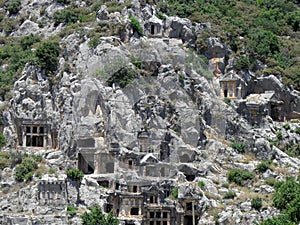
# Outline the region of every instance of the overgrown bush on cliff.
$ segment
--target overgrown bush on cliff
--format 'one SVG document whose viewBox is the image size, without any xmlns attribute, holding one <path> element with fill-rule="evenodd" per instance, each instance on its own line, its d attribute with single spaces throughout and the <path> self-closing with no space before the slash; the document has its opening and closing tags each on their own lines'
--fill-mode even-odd
<svg viewBox="0 0 300 225">
<path fill-rule="evenodd" d="M 38 163 L 36 163 L 40 161 L 40 159 L 39 157 L 29 156 L 22 160 L 21 164 L 17 165 L 15 169 L 14 174 L 16 181 L 21 182 L 26 181 L 30 181 L 32 178 L 34 174 L 34 170 L 38 168 Z"/>
<path fill-rule="evenodd" d="M 97 204 L 96 206 L 88 208 L 90 212 L 86 212 L 81 216 L 82 222 L 83 225 L 119 225 L 119 220 L 110 212 L 106 217 L 99 206 Z"/>
<path fill-rule="evenodd" d="M 120 87 L 123 88 L 135 79 L 138 75 L 136 71 L 132 69 L 127 67 L 123 67 L 112 75 L 107 81 L 108 85 L 111 86 L 115 83 L 118 84 L 119 84 Z"/>
<path fill-rule="evenodd" d="M 59 43 L 54 41 L 45 41 L 40 44 L 40 45 L 36 50 L 35 54 L 37 58 L 38 62 L 42 69 L 44 69 L 47 75 L 49 75 L 53 73 L 57 70 L 58 62 L 58 57 L 60 53 L 61 50 L 59 46 Z"/>
<path fill-rule="evenodd" d="M 3 134 L 0 132 L 0 149 L 5 146 L 6 142 L 6 140 Z"/>
<path fill-rule="evenodd" d="M 81 181 L 84 175 L 83 172 L 77 169 L 73 168 L 69 168 L 66 173 L 68 178 L 72 179 L 74 181 Z"/>
<path fill-rule="evenodd" d="M 21 1 L 19 0 L 9 0 L 5 5 L 7 10 L 8 10 L 10 15 L 18 13 L 21 8 Z"/>
<path fill-rule="evenodd" d="M 131 26 L 133 30 L 133 32 L 136 32 L 139 36 L 143 36 L 143 29 L 141 25 L 137 19 L 133 17 L 129 17 L 129 19 L 131 22 Z"/>
<path fill-rule="evenodd" d="M 251 172 L 244 170 L 237 169 L 233 169 L 229 171 L 228 175 L 228 179 L 230 182 L 234 182 L 239 185 L 245 184 L 244 183 L 248 180 L 252 180 L 255 176 L 256 175 L 252 172 Z"/>
<path fill-rule="evenodd" d="M 287 177 L 285 182 L 280 182 L 276 183 L 275 187 L 276 191 L 273 195 L 273 204 L 276 208 L 280 209 L 282 214 L 281 216 L 269 219 L 268 219 L 260 224 L 263 225 L 280 225 L 282 224 L 295 225 L 299 224 L 300 220 L 300 185 L 299 181 L 297 181 L 292 177 Z"/>
</svg>

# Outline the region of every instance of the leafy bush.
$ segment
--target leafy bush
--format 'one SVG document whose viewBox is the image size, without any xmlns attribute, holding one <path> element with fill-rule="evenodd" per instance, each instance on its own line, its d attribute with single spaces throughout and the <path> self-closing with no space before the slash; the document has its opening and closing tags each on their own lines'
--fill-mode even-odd
<svg viewBox="0 0 300 225">
<path fill-rule="evenodd" d="M 7 9 L 8 10 L 10 15 L 15 14 L 17 14 L 21 8 L 21 1 L 19 0 L 11 0 L 9 1 L 5 4 L 5 5 Z"/>
<path fill-rule="evenodd" d="M 141 25 L 137 19 L 133 17 L 129 17 L 129 19 L 131 22 L 131 26 L 134 32 L 136 32 L 139 36 L 143 36 L 143 29 Z"/>
<path fill-rule="evenodd" d="M 80 16 L 78 12 L 76 12 L 75 8 L 71 7 L 58 11 L 56 11 L 53 16 L 54 20 L 54 25 L 56 26 L 62 23 L 69 25 L 70 24 L 75 23 L 79 20 L 79 16 Z"/>
<path fill-rule="evenodd" d="M 297 127 L 295 131 L 296 133 L 300 135 L 300 127 Z"/>
<path fill-rule="evenodd" d="M 286 215 L 280 215 L 282 216 L 270 218 L 266 220 L 259 224 L 262 225 L 298 225 L 295 223 L 291 222 L 288 216 Z"/>
<path fill-rule="evenodd" d="M 198 184 L 199 187 L 201 188 L 205 187 L 205 182 L 203 181 L 199 181 Z"/>
<path fill-rule="evenodd" d="M 271 186 L 275 186 L 278 181 L 274 178 L 266 178 L 265 181 L 266 184 Z"/>
<path fill-rule="evenodd" d="M 88 42 L 88 46 L 92 48 L 96 48 L 100 43 L 100 39 L 98 37 L 94 37 Z"/>
<path fill-rule="evenodd" d="M 227 97 L 226 96 L 223 100 L 223 102 L 227 104 L 228 105 L 232 104 L 231 103 L 231 99 Z"/>
<path fill-rule="evenodd" d="M 260 198 L 253 198 L 251 201 L 251 207 L 257 210 L 260 210 L 262 206 L 262 199 Z"/>
<path fill-rule="evenodd" d="M 58 42 L 50 41 L 46 41 L 42 43 L 41 43 L 39 47 L 36 49 L 35 54 L 38 60 L 38 62 L 41 67 L 41 68 L 45 69 L 47 75 L 56 71 L 58 64 L 58 57 L 60 53 L 61 48 L 60 50 L 59 44 Z"/>
<path fill-rule="evenodd" d="M 228 179 L 230 182 L 234 182 L 239 185 L 241 185 L 247 180 L 252 180 L 255 176 L 256 175 L 252 172 L 251 172 L 244 170 L 237 169 L 233 169 L 229 171 L 228 175 Z"/>
<path fill-rule="evenodd" d="M 267 170 L 268 170 L 272 162 L 271 160 L 265 160 L 267 161 L 262 161 L 261 163 L 257 165 L 257 170 L 262 173 L 263 173 Z"/>
<path fill-rule="evenodd" d="M 230 190 L 224 195 L 224 197 L 222 198 L 227 199 L 234 199 L 236 197 L 236 193 L 234 191 Z"/>
<path fill-rule="evenodd" d="M 231 147 L 237 150 L 238 152 L 243 153 L 244 153 L 245 149 L 245 147 L 243 143 L 235 142 L 231 144 Z"/>
<path fill-rule="evenodd" d="M 3 169 L 10 166 L 10 162 L 9 157 L 10 159 L 10 153 L 8 152 L 0 152 L 0 170 L 4 170 Z"/>
<path fill-rule="evenodd" d="M 283 125 L 283 128 L 287 130 L 290 130 L 291 126 L 290 128 L 290 125 L 287 123 Z"/>
<path fill-rule="evenodd" d="M 89 207 L 90 213 L 86 212 L 81 216 L 82 222 L 83 225 L 119 225 L 119 220 L 115 217 L 113 216 L 111 212 L 109 213 L 108 214 L 106 218 L 105 216 L 101 209 L 98 205 L 97 205 L 93 207 Z"/>
<path fill-rule="evenodd" d="M 0 148 L 4 147 L 6 143 L 6 140 L 3 134 L 0 132 Z"/>
<path fill-rule="evenodd" d="M 38 42 L 40 41 L 40 37 L 36 36 L 32 34 L 30 34 L 30 35 L 22 37 L 21 42 L 20 40 L 20 44 L 23 50 L 26 50 L 30 48 L 33 44 Z"/>
<path fill-rule="evenodd" d="M 25 181 L 23 180 L 30 181 L 33 175 L 33 171 L 38 167 L 38 165 L 32 157 L 25 157 L 27 158 L 23 159 L 21 164 L 17 166 L 16 165 L 15 172 L 15 177 L 16 181 L 21 182 Z"/>
<path fill-rule="evenodd" d="M 178 194 L 179 188 L 178 187 L 174 187 L 172 191 L 172 195 L 174 198 L 178 198 Z"/>
<path fill-rule="evenodd" d="M 123 88 L 131 82 L 138 76 L 136 72 L 132 69 L 131 68 L 123 67 L 115 73 L 109 78 L 107 82 L 109 86 L 112 86 L 114 82 L 115 83 L 119 84 L 121 88 Z"/>
<path fill-rule="evenodd" d="M 277 185 L 276 190 L 276 191 L 273 196 L 273 203 L 275 207 L 281 210 L 286 209 L 287 209 L 292 201 L 297 198 L 297 197 L 300 193 L 300 185 L 298 181 L 297 183 L 293 177 L 288 177 L 285 182 L 282 182 Z"/>
<path fill-rule="evenodd" d="M 280 182 L 276 183 L 275 187 L 276 191 L 273 195 L 273 203 L 275 207 L 281 210 L 282 214 L 281 216 L 269 219 L 266 220 L 261 223 L 261 225 L 280 225 L 282 224 L 295 225 L 299 224 L 300 220 L 300 186 L 299 181 L 294 181 L 296 180 L 292 177 L 287 177 L 285 182 Z"/>
<path fill-rule="evenodd" d="M 84 175 L 83 172 L 77 169 L 73 168 L 69 168 L 68 170 L 67 168 L 67 177 L 73 180 L 74 181 L 81 181 Z"/>
<path fill-rule="evenodd" d="M 76 214 L 77 208 L 72 206 L 73 205 L 68 205 L 67 208 L 67 214 L 71 216 L 75 216 Z"/>
</svg>

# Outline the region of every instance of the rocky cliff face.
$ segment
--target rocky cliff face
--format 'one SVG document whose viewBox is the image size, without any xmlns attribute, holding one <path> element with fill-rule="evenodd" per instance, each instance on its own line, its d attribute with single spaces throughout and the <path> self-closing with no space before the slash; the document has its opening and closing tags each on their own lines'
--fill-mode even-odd
<svg viewBox="0 0 300 225">
<path fill-rule="evenodd" d="M 255 77 L 248 73 L 237 75 L 246 85 L 244 98 L 233 98 L 228 105 L 223 100 L 220 78 L 232 68 L 231 49 L 214 36 L 208 40 L 207 60 L 195 53 L 193 47 L 199 32 L 214 25 L 204 23 L 192 24 L 189 20 L 176 17 L 167 17 L 162 21 L 155 16 L 155 6 L 132 0 L 130 8 L 120 1 L 121 12 L 109 12 L 106 5 L 101 6 L 94 21 L 68 32 L 64 24 L 54 25 L 53 18 L 54 13 L 68 6 L 50 1 L 22 1 L 22 9 L 12 18 L 19 18 L 26 14 L 26 18 L 10 36 L 23 36 L 31 33 L 42 35 L 46 38 L 56 35 L 62 37 L 59 42 L 61 50 L 57 71 L 50 77 L 36 64 L 28 63 L 23 70 L 22 75 L 14 84 L 11 98 L 2 114 L 4 123 L 3 132 L 6 139 L 6 146 L 3 151 L 34 153 L 45 158 L 39 165 L 41 173 L 31 181 L 19 184 L 14 178 L 15 168 L 4 168 L 1 173 L 1 183 L 0 218 L 3 224 L 80 224 L 79 217 L 87 207 L 97 203 L 105 210 L 113 202 L 110 198 L 118 181 L 129 188 L 131 184 L 146 187 L 157 184 L 161 189 L 165 181 L 172 188 L 178 188 L 178 196 L 162 201 L 162 205 L 176 205 L 176 215 L 185 215 L 184 224 L 189 224 L 191 216 L 186 214 L 186 208 L 178 209 L 188 199 L 194 199 L 196 206 L 197 224 L 253 224 L 280 213 L 272 206 L 270 197 L 274 190 L 264 179 L 271 178 L 282 180 L 289 175 L 298 176 L 300 160 L 289 156 L 282 151 L 286 145 L 299 145 L 300 139 L 298 119 L 294 123 L 282 122 L 275 115 L 259 111 L 250 118 L 262 116 L 259 124 L 249 122 L 249 117 L 239 112 L 250 111 L 245 100 L 250 93 L 260 94 L 266 91 L 273 91 L 276 98 L 273 102 L 279 105 L 284 120 L 299 117 L 300 97 L 298 91 L 285 88 L 275 76 Z M 234 168 L 255 172 L 260 160 L 272 159 L 273 167 L 261 174 L 257 172 L 255 179 L 242 187 L 228 182 L 227 173 Z M 125 207 L 123 212 L 116 212 L 123 224 L 129 224 L 129 218 L 136 224 L 149 224 L 140 217 L 144 214 L 128 215 Z M 77 167 L 87 174 L 80 183 L 74 182 L 65 176 L 67 167 Z M 137 18 L 145 29 L 145 36 L 141 37 L 130 25 L 130 16 Z M 89 31 L 97 33 L 104 24 L 110 24 L 108 33 L 96 37 L 96 44 L 92 45 Z M 262 197 L 263 207 L 259 212 L 250 206 L 253 197 Z M 69 204 L 79 208 L 76 217 L 68 216 L 66 209 Z M 108 168 L 103 173 L 102 167 L 112 156 L 115 160 L 113 171 Z M 230 189 L 238 195 L 232 200 L 223 198 Z M 90 3 L 83 1 L 74 1 L 75 5 L 84 7 Z M 118 147 L 118 154 L 109 156 L 113 145 Z M 234 148 L 233 143 L 242 143 L 243 149 Z M 103 188 L 103 179 L 109 182 L 108 188 Z M 158 172 L 157 167 L 170 172 Z M 115 34 L 116 25 L 122 26 Z M 38 16 L 43 9 L 43 17 Z M 213 52 L 218 52 L 217 60 Z M 109 174 L 114 177 L 104 179 Z M 182 224 L 176 220 L 172 224 Z M 148 192 L 141 191 L 141 196 Z M 280 143 L 274 144 L 277 139 Z"/>
</svg>

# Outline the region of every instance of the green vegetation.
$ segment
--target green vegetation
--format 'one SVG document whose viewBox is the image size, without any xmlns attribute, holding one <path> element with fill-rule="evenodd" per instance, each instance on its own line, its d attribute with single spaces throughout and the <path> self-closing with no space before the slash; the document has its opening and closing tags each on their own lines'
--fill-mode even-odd
<svg viewBox="0 0 300 225">
<path fill-rule="evenodd" d="M 35 54 L 37 58 L 39 66 L 43 69 L 45 70 L 47 76 L 48 75 L 52 74 L 57 70 L 58 62 L 58 57 L 60 53 L 61 50 L 59 46 L 59 43 L 54 41 L 43 41 L 36 50 Z"/>
<path fill-rule="evenodd" d="M 139 36 L 143 36 L 143 29 L 141 25 L 137 19 L 133 17 L 129 17 L 129 19 L 131 22 L 131 26 L 134 32 L 136 32 Z"/>
<path fill-rule="evenodd" d="M 88 43 L 88 46 L 91 48 L 96 48 L 100 43 L 100 39 L 97 37 L 93 37 L 93 39 L 92 37 Z"/>
<path fill-rule="evenodd" d="M 283 128 L 286 130 L 290 130 L 291 128 L 289 124 L 287 123 L 283 125 Z"/>
<path fill-rule="evenodd" d="M 21 163 L 17 166 L 16 166 L 14 174 L 16 181 L 21 182 L 26 181 L 30 181 L 32 178 L 34 174 L 34 170 L 38 168 L 38 162 L 41 162 L 42 158 L 41 156 L 30 155 L 30 156 L 24 158 Z"/>
<path fill-rule="evenodd" d="M 273 163 L 272 162 L 271 160 L 265 160 L 267 161 L 263 161 L 259 164 L 258 164 L 256 169 L 260 172 L 263 173 L 271 167 L 269 166 Z"/>
<path fill-rule="evenodd" d="M 258 197 L 257 198 L 253 198 L 251 201 L 251 207 L 257 210 L 260 210 L 262 206 L 262 199 Z"/>
<path fill-rule="evenodd" d="M 299 181 L 296 181 L 293 177 L 289 177 L 283 182 L 278 182 L 275 186 L 276 191 L 273 195 L 273 205 L 280 210 L 281 210 L 282 215 L 274 218 L 268 219 L 261 223 L 260 225 L 280 225 L 282 224 L 295 225 L 299 224 L 300 220 L 300 185 Z"/>
<path fill-rule="evenodd" d="M 5 5 L 7 10 L 8 10 L 10 15 L 17 14 L 21 8 L 21 0 L 9 0 Z"/>
<path fill-rule="evenodd" d="M 77 211 L 77 208 L 72 206 L 73 205 L 68 205 L 67 208 L 67 214 L 71 216 L 75 216 Z"/>
<path fill-rule="evenodd" d="M 6 140 L 3 134 L 0 132 L 0 149 L 5 146 L 6 142 Z"/>
<path fill-rule="evenodd" d="M 82 222 L 83 225 L 117 225 L 119 224 L 119 220 L 110 212 L 106 217 L 98 205 L 97 205 L 93 207 L 89 207 L 90 213 L 86 212 L 81 216 Z"/>
<path fill-rule="evenodd" d="M 231 103 L 231 102 L 230 98 L 226 97 L 223 99 L 224 100 L 222 101 L 228 105 L 232 104 Z"/>
<path fill-rule="evenodd" d="M 178 187 L 174 187 L 172 190 L 172 193 L 171 193 L 174 198 L 178 198 L 178 194 L 179 188 Z"/>
<path fill-rule="evenodd" d="M 207 38 L 211 36 L 218 37 L 230 46 L 234 53 L 238 58 L 234 67 L 238 70 L 244 70 L 251 69 L 258 72 L 258 59 L 267 64 L 269 71 L 283 74 L 283 82 L 287 85 L 293 85 L 296 89 L 300 90 L 300 79 L 299 75 L 300 67 L 300 62 L 298 56 L 300 52 L 300 41 L 299 37 L 300 25 L 300 9 L 297 5 L 297 1 L 284 1 L 280 0 L 270 1 L 263 1 L 245 0 L 241 1 L 227 0 L 208 1 L 202 0 L 161 0 L 157 3 L 158 7 L 158 14 L 162 15 L 165 14 L 170 16 L 177 15 L 184 18 L 188 18 L 195 22 L 210 22 L 212 27 L 199 33 L 196 43 L 196 49 L 199 54 L 204 54 L 207 49 Z"/>
<path fill-rule="evenodd" d="M 243 143 L 235 142 L 231 144 L 231 147 L 235 149 L 240 153 L 244 153 L 245 149 L 245 147 Z"/>
<path fill-rule="evenodd" d="M 228 174 L 228 178 L 229 182 L 234 182 L 239 185 L 243 185 L 247 180 L 252 180 L 255 176 L 256 175 L 252 172 L 250 172 L 245 170 L 235 169 L 231 169 Z"/>
<path fill-rule="evenodd" d="M 227 199 L 234 199 L 236 197 L 236 193 L 234 191 L 230 190 L 224 195 L 224 197 L 222 198 Z"/>
<path fill-rule="evenodd" d="M 72 179 L 74 181 L 81 181 L 84 175 L 83 172 L 77 169 L 73 168 L 69 168 L 66 173 L 68 178 Z"/>
<path fill-rule="evenodd" d="M 111 86 L 113 85 L 113 83 L 119 84 L 121 88 L 123 88 L 130 83 L 138 76 L 137 72 L 132 69 L 127 67 L 123 67 L 113 74 L 107 81 L 108 85 Z"/>
<path fill-rule="evenodd" d="M 54 168 L 50 168 L 48 171 L 49 174 L 54 174 L 58 171 Z"/>
<path fill-rule="evenodd" d="M 199 180 L 198 185 L 200 188 L 204 188 L 205 186 L 205 182 L 204 181 L 200 181 Z"/>
</svg>

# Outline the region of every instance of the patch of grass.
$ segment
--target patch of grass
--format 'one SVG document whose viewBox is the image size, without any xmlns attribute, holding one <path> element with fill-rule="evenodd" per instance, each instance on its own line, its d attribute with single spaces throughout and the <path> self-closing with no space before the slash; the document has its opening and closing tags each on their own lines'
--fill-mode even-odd
<svg viewBox="0 0 300 225">
<path fill-rule="evenodd" d="M 227 104 L 228 105 L 232 104 L 231 103 L 231 99 L 227 97 L 225 97 L 224 99 L 223 97 L 223 102 Z"/>
<path fill-rule="evenodd" d="M 178 187 L 174 187 L 171 193 L 174 198 L 178 198 L 178 194 L 179 188 Z"/>
</svg>

